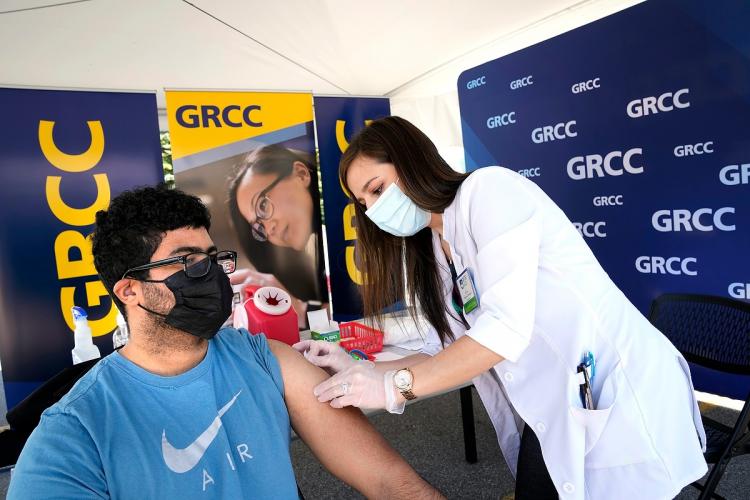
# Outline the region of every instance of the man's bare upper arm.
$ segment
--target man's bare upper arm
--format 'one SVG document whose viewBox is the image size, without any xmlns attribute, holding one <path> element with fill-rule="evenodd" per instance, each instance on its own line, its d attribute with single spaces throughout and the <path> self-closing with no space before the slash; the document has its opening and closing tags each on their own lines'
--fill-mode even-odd
<svg viewBox="0 0 750 500">
<path fill-rule="evenodd" d="M 384 487 L 391 487 L 401 479 L 407 484 L 426 484 L 374 428 L 357 408 L 334 409 L 329 404 L 319 402 L 313 394 L 313 388 L 328 377 L 323 370 L 309 363 L 297 351 L 284 344 L 269 339 L 269 345 L 280 365 L 284 382 L 286 402 L 293 428 L 321 462 L 329 471 L 367 496 L 381 496 Z M 385 476 L 392 483 L 383 487 L 381 483 Z"/>
</svg>

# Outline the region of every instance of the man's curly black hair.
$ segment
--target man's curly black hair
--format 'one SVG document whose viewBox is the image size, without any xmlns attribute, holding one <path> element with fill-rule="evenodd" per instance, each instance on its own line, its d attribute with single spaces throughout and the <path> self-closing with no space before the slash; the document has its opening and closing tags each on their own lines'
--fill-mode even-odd
<svg viewBox="0 0 750 500">
<path fill-rule="evenodd" d="M 113 286 L 129 268 L 148 263 L 161 242 L 165 232 L 185 227 L 210 229 L 210 214 L 199 198 L 177 190 L 172 190 L 162 184 L 156 187 L 145 187 L 123 192 L 112 200 L 108 209 L 97 212 L 95 228 L 92 241 L 94 264 L 104 285 L 119 309 L 125 315 L 123 304 L 113 295 Z"/>
</svg>

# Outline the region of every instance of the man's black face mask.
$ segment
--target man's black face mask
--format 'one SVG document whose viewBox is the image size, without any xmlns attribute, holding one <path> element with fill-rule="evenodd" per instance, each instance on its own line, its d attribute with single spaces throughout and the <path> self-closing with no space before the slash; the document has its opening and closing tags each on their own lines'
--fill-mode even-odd
<svg viewBox="0 0 750 500">
<path fill-rule="evenodd" d="M 231 314 L 233 293 L 228 276 L 223 271 L 220 265 L 211 265 L 208 273 L 204 276 L 197 278 L 189 278 L 183 270 L 175 273 L 163 280 L 148 280 L 152 282 L 163 282 L 175 296 L 175 304 L 171 311 L 166 315 L 151 310 L 138 303 L 139 307 L 153 314 L 163 317 L 166 324 L 201 338 L 209 340 L 215 336 L 221 326 Z"/>
</svg>

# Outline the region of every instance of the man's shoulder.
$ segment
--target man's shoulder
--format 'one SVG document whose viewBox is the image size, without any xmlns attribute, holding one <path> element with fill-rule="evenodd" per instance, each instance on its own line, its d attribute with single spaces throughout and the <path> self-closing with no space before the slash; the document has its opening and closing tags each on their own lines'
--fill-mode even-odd
<svg viewBox="0 0 750 500">
<path fill-rule="evenodd" d="M 249 333 L 246 329 L 242 328 L 238 329 L 231 327 L 226 327 L 221 329 L 213 339 L 216 345 L 230 349 L 240 349 L 245 351 L 249 348 L 252 351 L 258 353 L 264 353 L 268 351 L 268 341 L 263 333 L 253 334 Z"/>
<path fill-rule="evenodd" d="M 269 375 L 280 389 L 283 387 L 282 378 L 278 356 L 272 351 L 270 342 L 263 333 L 251 334 L 246 329 L 222 328 L 212 340 L 217 356 L 227 363 L 243 363 L 244 367 L 252 366 L 257 367 Z"/>
<path fill-rule="evenodd" d="M 112 376 L 112 356 L 117 355 L 114 352 L 99 361 L 86 373 L 80 378 L 70 390 L 57 402 L 44 411 L 43 415 L 48 416 L 52 416 L 58 414 L 71 414 L 78 413 L 79 410 L 101 401 L 102 393 L 107 392 L 107 387 Z"/>
</svg>

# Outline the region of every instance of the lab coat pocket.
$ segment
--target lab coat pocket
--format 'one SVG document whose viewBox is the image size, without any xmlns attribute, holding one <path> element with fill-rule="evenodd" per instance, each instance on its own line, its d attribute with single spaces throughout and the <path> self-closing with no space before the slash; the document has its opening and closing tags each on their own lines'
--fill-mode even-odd
<svg viewBox="0 0 750 500">
<path fill-rule="evenodd" d="M 614 383 L 614 379 L 611 373 L 603 383 L 598 399 L 596 399 L 596 409 L 591 410 L 576 406 L 571 406 L 570 409 L 574 420 L 585 429 L 585 453 L 588 454 L 598 441 L 609 419 L 613 407 L 615 403 L 617 387 Z"/>
<path fill-rule="evenodd" d="M 610 373 L 604 382 L 598 399 L 596 410 L 587 410 L 580 408 L 572 408 L 573 412 L 586 428 L 585 467 L 590 469 L 616 467 L 647 462 L 657 458 L 637 402 L 622 367 L 618 364 Z"/>
</svg>

